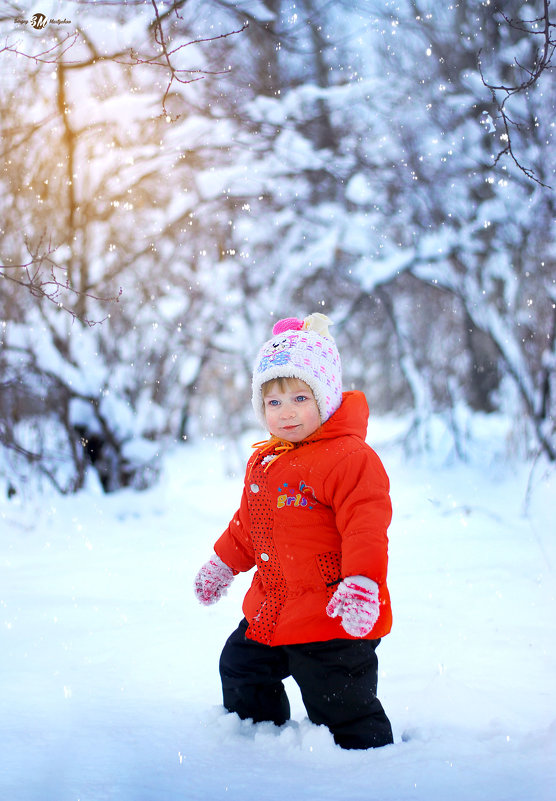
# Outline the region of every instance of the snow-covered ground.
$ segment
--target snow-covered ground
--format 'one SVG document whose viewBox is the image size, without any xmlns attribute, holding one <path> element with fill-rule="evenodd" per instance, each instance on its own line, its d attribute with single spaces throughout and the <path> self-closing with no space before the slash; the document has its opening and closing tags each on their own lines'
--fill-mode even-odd
<svg viewBox="0 0 556 801">
<path fill-rule="evenodd" d="M 379 695 L 392 721 L 396 744 L 376 751 L 346 752 L 335 746 L 327 730 L 308 723 L 296 686 L 288 683 L 295 721 L 280 730 L 266 724 L 254 726 L 222 711 L 217 665 L 220 647 L 241 616 L 240 603 L 249 577 L 239 576 L 227 597 L 213 608 L 199 607 L 192 594 L 192 579 L 237 505 L 241 483 L 239 461 L 236 478 L 227 476 L 224 466 L 236 458 L 221 442 L 182 447 L 168 458 L 161 483 L 149 492 L 103 495 L 93 486 L 76 497 L 63 498 L 53 494 L 20 507 L 15 498 L 0 505 L 0 797 L 9 801 L 80 801 L 277 800 L 420 801 L 552 801 L 556 792 L 556 543 L 554 521 L 555 477 L 538 465 L 527 509 L 524 504 L 530 465 L 495 457 L 487 431 L 467 464 L 447 464 L 440 458 L 408 462 L 399 449 L 380 444 L 382 427 L 377 423 L 368 440 L 377 447 L 391 476 L 395 514 L 391 530 L 390 584 L 395 618 L 393 631 L 379 646 Z"/>
</svg>

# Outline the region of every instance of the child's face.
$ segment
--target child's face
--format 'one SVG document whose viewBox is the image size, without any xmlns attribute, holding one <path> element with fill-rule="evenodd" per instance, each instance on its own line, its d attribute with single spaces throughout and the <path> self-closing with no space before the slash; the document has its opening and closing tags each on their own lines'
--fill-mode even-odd
<svg viewBox="0 0 556 801">
<path fill-rule="evenodd" d="M 278 382 L 274 382 L 268 387 L 264 397 L 264 409 L 267 426 L 271 434 L 283 440 L 294 443 L 303 440 L 315 431 L 321 424 L 319 410 L 312 391 L 306 383 L 298 379 L 293 378 L 288 380 L 285 389 L 281 390 Z"/>
</svg>

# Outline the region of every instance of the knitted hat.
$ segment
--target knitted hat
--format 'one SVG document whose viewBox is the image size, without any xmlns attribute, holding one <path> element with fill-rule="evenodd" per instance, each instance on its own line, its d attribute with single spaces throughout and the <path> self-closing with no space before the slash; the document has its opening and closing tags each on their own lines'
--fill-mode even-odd
<svg viewBox="0 0 556 801">
<path fill-rule="evenodd" d="M 302 320 L 295 318 L 288 318 L 278 321 L 273 328 L 273 336 L 259 350 L 254 365 L 252 385 L 252 402 L 257 419 L 266 428 L 261 387 L 269 380 L 279 378 L 297 378 L 305 382 L 312 390 L 320 412 L 322 424 L 338 409 L 342 401 L 341 364 L 339 354 L 333 339 L 328 331 L 328 325 L 332 323 L 324 314 L 315 313 Z"/>
</svg>

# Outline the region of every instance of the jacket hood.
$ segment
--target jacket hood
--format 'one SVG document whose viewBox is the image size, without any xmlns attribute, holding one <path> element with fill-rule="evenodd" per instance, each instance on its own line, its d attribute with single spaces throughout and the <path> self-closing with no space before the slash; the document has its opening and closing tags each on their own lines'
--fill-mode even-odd
<svg viewBox="0 0 556 801">
<path fill-rule="evenodd" d="M 304 441 L 313 441 L 351 435 L 358 437 L 364 441 L 366 437 L 369 414 L 369 409 L 365 395 L 360 391 L 351 391 L 342 393 L 342 403 L 335 413 L 322 425 Z"/>
</svg>

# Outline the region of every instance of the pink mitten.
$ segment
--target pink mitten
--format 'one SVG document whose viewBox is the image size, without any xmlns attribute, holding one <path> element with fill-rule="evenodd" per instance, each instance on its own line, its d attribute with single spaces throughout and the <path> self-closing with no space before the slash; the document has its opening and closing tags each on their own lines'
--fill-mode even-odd
<svg viewBox="0 0 556 801">
<path fill-rule="evenodd" d="M 373 580 L 363 576 L 358 575 L 349 577 L 343 580 L 327 605 L 326 612 L 331 617 L 341 616 L 342 620 L 342 625 L 346 632 L 354 637 L 364 637 L 372 630 L 379 616 L 379 594 L 378 585 Z"/>
<path fill-rule="evenodd" d="M 211 558 L 199 571 L 195 579 L 195 594 L 200 603 L 204 605 L 210 605 L 217 602 L 227 591 L 235 575 L 232 569 L 227 566 L 215 553 Z"/>
</svg>

